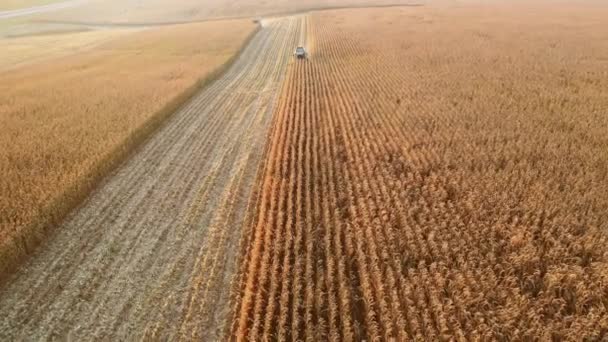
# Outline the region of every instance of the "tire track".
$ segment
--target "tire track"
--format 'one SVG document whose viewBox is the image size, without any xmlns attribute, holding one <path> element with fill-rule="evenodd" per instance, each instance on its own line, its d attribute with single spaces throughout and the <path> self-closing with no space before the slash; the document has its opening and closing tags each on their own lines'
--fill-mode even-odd
<svg viewBox="0 0 608 342">
<path fill-rule="evenodd" d="M 251 191 L 259 167 L 276 97 L 301 26 L 302 17 L 291 17 L 273 21 L 261 29 L 228 72 L 187 104 L 123 166 L 101 186 L 79 210 L 75 211 L 57 231 L 57 235 L 10 280 L 0 294 L 0 340 L 93 339 L 119 340 L 130 339 L 214 339 L 222 331 L 228 311 L 229 284 L 236 269 L 240 232 Z"/>
</svg>

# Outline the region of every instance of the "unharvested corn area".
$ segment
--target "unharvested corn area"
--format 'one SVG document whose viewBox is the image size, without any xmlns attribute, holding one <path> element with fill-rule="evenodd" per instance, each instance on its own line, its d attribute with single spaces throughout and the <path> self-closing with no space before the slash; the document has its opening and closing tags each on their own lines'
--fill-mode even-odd
<svg viewBox="0 0 608 342">
<path fill-rule="evenodd" d="M 252 340 L 412 340 L 602 340 L 608 330 L 608 194 L 608 106 L 607 31 L 602 28 L 608 17 L 607 7 L 521 5 L 505 7 L 499 5 L 334 11 L 314 14 L 311 21 L 311 60 L 293 64 L 276 114 L 257 206 L 257 216 L 245 236 L 249 239 L 243 252 L 239 292 L 234 309 L 233 338 Z"/>
<path fill-rule="evenodd" d="M 61 220 L 69 210 L 80 203 L 102 177 L 106 174 L 183 102 L 200 88 L 201 83 L 221 71 L 255 30 L 257 26 L 249 20 L 237 20 L 172 26 L 134 33 L 104 43 L 85 52 L 46 60 L 0 73 L 0 221 L 0 280 L 41 241 L 47 238 L 49 230 Z M 10 51 L 0 52 L 0 59 L 8 53 L 8 62 L 12 60 Z M 9 67 L 2 58 L 0 68 Z"/>
</svg>

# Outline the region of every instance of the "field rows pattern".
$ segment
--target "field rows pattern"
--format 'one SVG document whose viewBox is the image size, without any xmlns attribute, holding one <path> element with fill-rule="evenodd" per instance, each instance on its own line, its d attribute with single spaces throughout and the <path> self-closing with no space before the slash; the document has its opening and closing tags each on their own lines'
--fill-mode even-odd
<svg viewBox="0 0 608 342">
<path fill-rule="evenodd" d="M 596 116 L 600 97 L 594 92 L 571 95 L 586 105 L 574 129 L 596 122 L 586 141 L 573 138 L 572 131 L 557 131 L 547 109 L 563 100 L 554 94 L 550 104 L 521 101 L 522 108 L 502 107 L 504 99 L 487 92 L 490 102 L 482 103 L 471 97 L 465 107 L 448 101 L 465 101 L 468 97 L 441 97 L 460 81 L 452 81 L 450 72 L 433 58 L 452 58 L 448 53 L 435 57 L 432 52 L 400 52 L 405 35 L 369 34 L 365 18 L 387 15 L 389 25 L 404 19 L 374 10 L 359 16 L 313 14 L 307 37 L 312 48 L 310 60 L 292 65 L 275 117 L 254 220 L 246 232 L 231 337 L 241 340 L 412 340 L 516 340 L 532 338 L 602 339 L 608 330 L 607 200 L 600 180 L 606 176 L 605 141 L 592 134 L 606 130 L 605 121 Z M 491 114 L 513 115 L 504 122 Z M 440 84 L 434 93 L 421 87 Z"/>
<path fill-rule="evenodd" d="M 427 7 L 344 10 L 262 20 L 262 28 L 228 71 L 181 109 L 57 229 L 57 233 L 0 291 L 0 340 L 170 340 L 333 341 L 568 340 L 604 340 L 608 333 L 608 131 L 607 73 L 601 67 L 608 49 L 601 10 L 541 8 L 546 18 L 518 8 Z M 311 59 L 289 63 L 294 45 L 306 45 Z M 585 25 L 555 26 L 554 21 L 572 17 L 586 18 Z M 589 46 L 579 45 L 582 36 Z"/>
<path fill-rule="evenodd" d="M 57 235 L 4 287 L 0 297 L 0 340 L 92 339 L 103 340 L 129 340 L 141 338 L 148 340 L 215 340 L 225 324 L 232 279 L 239 249 L 240 227 L 247 211 L 247 203 L 260 163 L 278 88 L 282 82 L 291 51 L 299 36 L 300 17 L 272 21 L 260 30 L 226 74 L 187 104 L 123 166 L 102 185 L 100 189 L 57 230 Z"/>
</svg>

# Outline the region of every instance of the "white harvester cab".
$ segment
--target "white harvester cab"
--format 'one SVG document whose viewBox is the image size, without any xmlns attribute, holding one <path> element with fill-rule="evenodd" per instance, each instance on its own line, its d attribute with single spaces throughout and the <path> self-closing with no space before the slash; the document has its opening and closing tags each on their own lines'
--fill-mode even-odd
<svg viewBox="0 0 608 342">
<path fill-rule="evenodd" d="M 299 46 L 295 49 L 294 56 L 298 59 L 306 59 L 307 57 L 307 53 L 304 47 L 303 46 Z"/>
</svg>

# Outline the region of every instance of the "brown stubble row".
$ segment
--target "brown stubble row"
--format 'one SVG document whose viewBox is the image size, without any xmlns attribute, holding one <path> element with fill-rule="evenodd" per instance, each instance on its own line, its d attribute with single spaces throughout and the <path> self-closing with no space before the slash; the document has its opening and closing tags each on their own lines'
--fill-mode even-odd
<svg viewBox="0 0 608 342">
<path fill-rule="evenodd" d="M 241 279 L 235 303 L 232 338 L 250 340 L 382 340 L 519 339 L 532 338 L 601 339 L 608 330 L 607 214 L 606 177 L 606 120 L 599 115 L 606 102 L 599 90 L 608 88 L 600 70 L 601 58 L 594 64 L 581 63 L 580 55 L 597 52 L 600 35 L 591 19 L 586 27 L 555 33 L 561 40 L 552 43 L 553 33 L 539 29 L 564 13 L 554 12 L 533 22 L 525 15 L 499 8 L 495 14 L 500 19 L 496 28 L 482 25 L 486 12 L 474 9 L 451 9 L 450 17 L 438 9 L 356 10 L 312 15 L 311 33 L 315 43 L 310 61 L 293 63 L 275 119 L 255 215 L 242 256 Z M 569 46 L 590 29 L 590 50 L 573 53 Z M 521 50 L 507 49 L 519 36 L 520 25 L 524 29 Z M 545 52 L 556 44 L 564 50 Z"/>
</svg>

